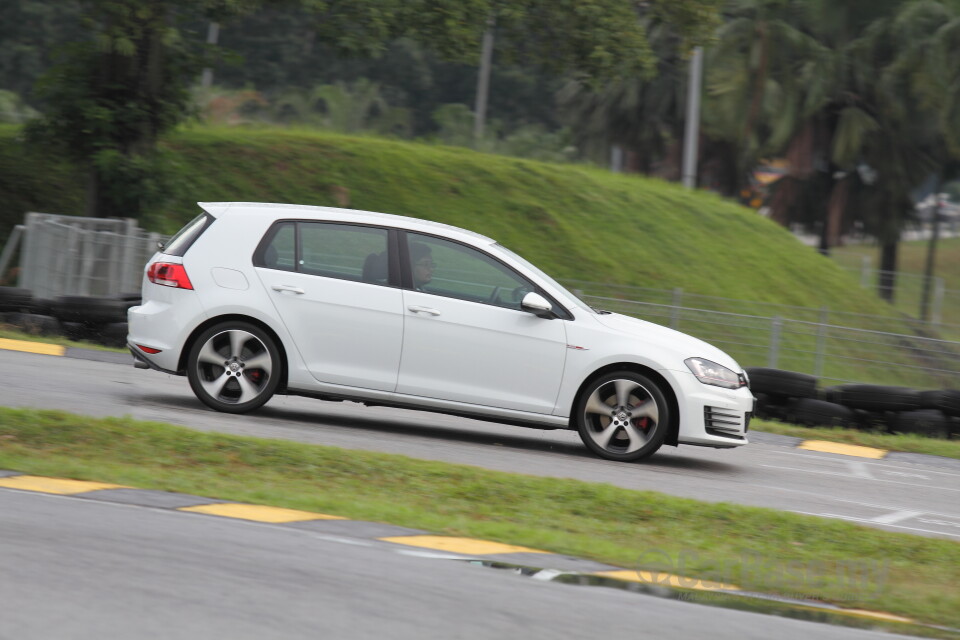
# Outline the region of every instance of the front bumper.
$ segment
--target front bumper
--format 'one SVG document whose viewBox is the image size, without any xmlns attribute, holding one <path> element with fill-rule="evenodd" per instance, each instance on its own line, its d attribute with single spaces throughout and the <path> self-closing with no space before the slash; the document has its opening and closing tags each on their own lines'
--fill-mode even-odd
<svg viewBox="0 0 960 640">
<path fill-rule="evenodd" d="M 748 444 L 747 434 L 754 409 L 755 398 L 747 387 L 734 390 L 703 384 L 692 373 L 676 371 L 670 371 L 671 381 L 676 392 L 680 413 L 680 425 L 677 443 L 704 446 L 729 448 Z"/>
</svg>

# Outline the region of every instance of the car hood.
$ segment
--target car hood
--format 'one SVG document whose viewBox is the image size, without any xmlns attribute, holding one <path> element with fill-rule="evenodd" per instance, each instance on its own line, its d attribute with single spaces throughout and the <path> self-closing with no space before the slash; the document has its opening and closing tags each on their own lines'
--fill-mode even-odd
<svg viewBox="0 0 960 640">
<path fill-rule="evenodd" d="M 712 361 L 739 373 L 744 371 L 735 360 L 723 351 L 712 345 L 697 338 L 663 326 L 628 316 L 615 313 L 604 313 L 595 316 L 596 320 L 605 327 L 629 336 L 639 338 L 646 342 L 656 343 L 660 347 L 674 351 L 679 355 L 679 363 L 690 357 L 701 357 Z"/>
</svg>

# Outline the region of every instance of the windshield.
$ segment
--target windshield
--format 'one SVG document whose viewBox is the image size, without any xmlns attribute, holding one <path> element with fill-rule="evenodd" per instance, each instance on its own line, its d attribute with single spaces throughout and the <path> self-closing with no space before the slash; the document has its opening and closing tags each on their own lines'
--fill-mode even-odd
<svg viewBox="0 0 960 640">
<path fill-rule="evenodd" d="M 560 284 L 553 278 L 521 256 L 497 242 L 494 246 L 499 250 L 508 255 L 528 269 L 553 287 L 562 292 L 570 299 L 583 308 L 595 312 L 597 311 L 593 308 Z"/>
</svg>

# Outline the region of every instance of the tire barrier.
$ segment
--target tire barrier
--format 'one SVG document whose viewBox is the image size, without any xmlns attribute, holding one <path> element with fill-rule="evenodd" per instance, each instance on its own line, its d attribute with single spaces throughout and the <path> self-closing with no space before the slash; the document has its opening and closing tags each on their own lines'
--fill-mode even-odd
<svg viewBox="0 0 960 640">
<path fill-rule="evenodd" d="M 816 377 L 801 373 L 762 367 L 747 367 L 746 371 L 750 379 L 750 388 L 757 401 L 755 416 L 762 419 L 772 419 L 808 427 L 838 427 L 884 431 L 890 433 L 910 433 L 943 438 L 960 438 L 960 390 L 919 390 L 903 387 L 863 384 L 844 384 L 820 389 Z"/>
<path fill-rule="evenodd" d="M 0 322 L 32 335 L 63 336 L 73 340 L 84 340 L 122 349 L 126 343 L 127 326 L 126 319 L 128 307 L 140 304 L 140 294 L 127 294 L 109 297 L 61 296 L 51 299 L 35 299 L 27 289 L 0 286 Z"/>
</svg>

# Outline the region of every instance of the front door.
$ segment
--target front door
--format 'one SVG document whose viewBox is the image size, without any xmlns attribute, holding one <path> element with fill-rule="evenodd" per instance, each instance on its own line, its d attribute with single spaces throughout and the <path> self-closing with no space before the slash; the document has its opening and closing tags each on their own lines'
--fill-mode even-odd
<svg viewBox="0 0 960 640">
<path fill-rule="evenodd" d="M 403 291 L 403 304 L 406 320 L 397 393 L 544 414 L 552 414 L 559 390 L 566 354 L 565 320 L 541 318 L 519 309 L 523 294 L 535 288 L 528 280 L 497 260 L 477 249 L 446 240 L 411 233 L 406 235 L 413 289 Z"/>
</svg>

